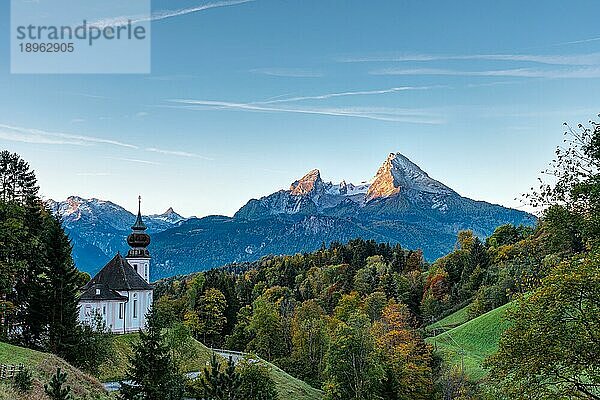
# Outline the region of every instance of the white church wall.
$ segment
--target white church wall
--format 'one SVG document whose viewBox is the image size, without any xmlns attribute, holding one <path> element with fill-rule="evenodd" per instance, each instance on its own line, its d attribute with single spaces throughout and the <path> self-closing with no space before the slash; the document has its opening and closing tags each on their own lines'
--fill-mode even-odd
<svg viewBox="0 0 600 400">
<path fill-rule="evenodd" d="M 80 303 L 79 316 L 78 320 L 82 323 L 89 324 L 92 322 L 95 313 L 101 315 L 108 329 L 114 332 L 118 327 L 118 319 L 116 318 L 120 301 L 100 301 L 98 302 L 90 301 Z"/>
<path fill-rule="evenodd" d="M 141 329 L 144 329 L 146 322 L 146 315 L 152 304 L 152 290 L 137 290 L 135 291 L 121 291 L 118 293 L 129 298 L 128 302 L 118 302 L 117 306 L 114 313 L 115 316 L 113 326 L 113 332 L 118 333 L 136 332 Z"/>
</svg>

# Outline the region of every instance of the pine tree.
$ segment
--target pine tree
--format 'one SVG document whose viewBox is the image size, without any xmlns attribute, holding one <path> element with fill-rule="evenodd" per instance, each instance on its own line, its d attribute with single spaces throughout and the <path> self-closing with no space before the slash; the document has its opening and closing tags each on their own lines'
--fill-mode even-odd
<svg viewBox="0 0 600 400">
<path fill-rule="evenodd" d="M 21 273 L 17 278 L 14 297 L 18 310 L 16 323 L 22 325 L 21 336 L 22 344 L 30 348 L 46 350 L 50 301 L 48 294 L 49 285 L 47 276 L 49 265 L 48 256 L 49 238 L 47 230 L 51 225 L 52 218 L 45 209 L 35 210 L 31 208 L 25 211 L 23 223 L 27 230 L 28 237 L 16 258 L 25 265 Z"/>
<path fill-rule="evenodd" d="M 0 319 L 3 324 L 3 335 L 6 336 L 13 326 L 19 326 L 23 344 L 32 347 L 40 347 L 44 324 L 40 324 L 37 318 L 30 318 L 29 305 L 34 302 L 37 294 L 34 286 L 44 259 L 43 241 L 41 237 L 44 231 L 44 219 L 47 213 L 37 195 L 38 189 L 35 175 L 27 163 L 17 154 L 1 150 L 0 158 L 0 303 L 4 304 Z"/>
<path fill-rule="evenodd" d="M 65 387 L 62 386 L 66 383 L 67 377 L 67 372 L 62 372 L 60 367 L 57 367 L 57 371 L 52 377 L 49 383 L 44 385 L 45 393 L 53 400 L 72 400 L 73 398 L 71 394 L 71 387 L 68 385 Z"/>
<path fill-rule="evenodd" d="M 3 150 L 0 154 L 0 200 L 6 202 L 16 202 L 20 204 L 31 204 L 37 199 L 38 187 L 34 172 L 29 169 L 29 164 L 22 159 L 18 154 Z"/>
<path fill-rule="evenodd" d="M 240 391 L 242 383 L 240 375 L 236 372 L 234 361 L 230 358 L 223 372 L 215 354 L 212 354 L 210 366 L 204 369 L 201 382 L 204 394 L 205 400 L 235 400 L 240 399 Z"/>
<path fill-rule="evenodd" d="M 78 311 L 78 295 L 79 277 L 71 256 L 72 247 L 68 238 L 63 230 L 59 219 L 52 217 L 48 221 L 46 232 L 46 259 L 44 297 L 47 309 L 48 327 L 48 350 L 63 357 L 68 360 L 75 360 L 77 352 L 76 348 L 79 342 Z"/>
<path fill-rule="evenodd" d="M 156 312 L 152 310 L 147 315 L 146 333 L 141 331 L 139 340 L 133 347 L 133 354 L 129 360 L 130 367 L 126 374 L 125 382 L 121 382 L 121 399 L 126 400 L 182 400 L 184 389 L 184 378 L 178 371 L 169 351 L 162 338 L 160 326 Z"/>
</svg>

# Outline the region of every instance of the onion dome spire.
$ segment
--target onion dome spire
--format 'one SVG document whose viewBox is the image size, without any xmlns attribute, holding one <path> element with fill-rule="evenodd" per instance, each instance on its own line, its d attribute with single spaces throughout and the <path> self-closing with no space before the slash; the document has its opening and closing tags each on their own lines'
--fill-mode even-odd
<svg viewBox="0 0 600 400">
<path fill-rule="evenodd" d="M 132 232 L 127 238 L 127 243 L 133 248 L 129 252 L 129 256 L 136 255 L 143 255 L 148 256 L 148 252 L 146 248 L 150 243 L 150 237 L 145 231 L 147 228 L 143 221 L 141 213 L 141 195 L 138 198 L 138 211 L 137 218 L 134 224 L 131 228 Z"/>
</svg>

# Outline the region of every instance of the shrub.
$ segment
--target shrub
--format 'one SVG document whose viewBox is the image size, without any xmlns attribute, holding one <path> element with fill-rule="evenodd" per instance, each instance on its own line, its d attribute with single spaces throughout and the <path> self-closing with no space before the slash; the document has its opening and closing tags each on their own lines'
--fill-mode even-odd
<svg viewBox="0 0 600 400">
<path fill-rule="evenodd" d="M 20 392 L 24 393 L 28 392 L 32 389 L 33 381 L 32 374 L 30 370 L 26 368 L 22 368 L 16 375 L 14 381 L 14 385 Z"/>
<path fill-rule="evenodd" d="M 260 363 L 244 360 L 239 366 L 242 384 L 240 390 L 242 398 L 246 400 L 275 400 L 278 398 L 274 380 L 270 376 L 268 367 L 258 364 Z"/>
</svg>

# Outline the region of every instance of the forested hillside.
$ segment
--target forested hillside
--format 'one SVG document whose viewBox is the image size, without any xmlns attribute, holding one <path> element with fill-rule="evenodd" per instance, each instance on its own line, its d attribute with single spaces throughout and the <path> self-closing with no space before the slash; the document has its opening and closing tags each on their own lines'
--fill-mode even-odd
<svg viewBox="0 0 600 400">
<path fill-rule="evenodd" d="M 595 399 L 599 397 L 600 373 L 598 337 L 600 316 L 600 260 L 597 252 L 600 209 L 600 129 L 597 124 L 565 132 L 567 148 L 557 150 L 557 158 L 548 171 L 558 180 L 527 195 L 533 205 L 544 205 L 537 227 L 502 225 L 483 242 L 469 230 L 458 233 L 456 250 L 430 264 L 424 261 L 422 252 L 356 238 L 344 244 L 335 242 L 316 251 L 290 256 L 266 257 L 256 262 L 230 265 L 205 272 L 163 280 L 158 283 L 155 309 L 166 323 L 183 322 L 199 338 L 212 345 L 256 353 L 325 391 L 328 399 L 451 399 L 578 398 Z M 481 372 L 467 375 L 456 355 L 446 356 L 425 342 L 425 337 L 434 333 L 425 327 L 468 305 L 458 318 L 462 324 L 491 310 L 495 311 L 453 331 L 464 344 L 453 343 L 452 331 L 429 342 L 444 347 L 473 347 L 481 340 L 481 350 L 473 349 L 472 367 Z M 513 301 L 508 313 L 498 308 Z M 488 337 L 480 336 L 489 328 Z"/>
</svg>

